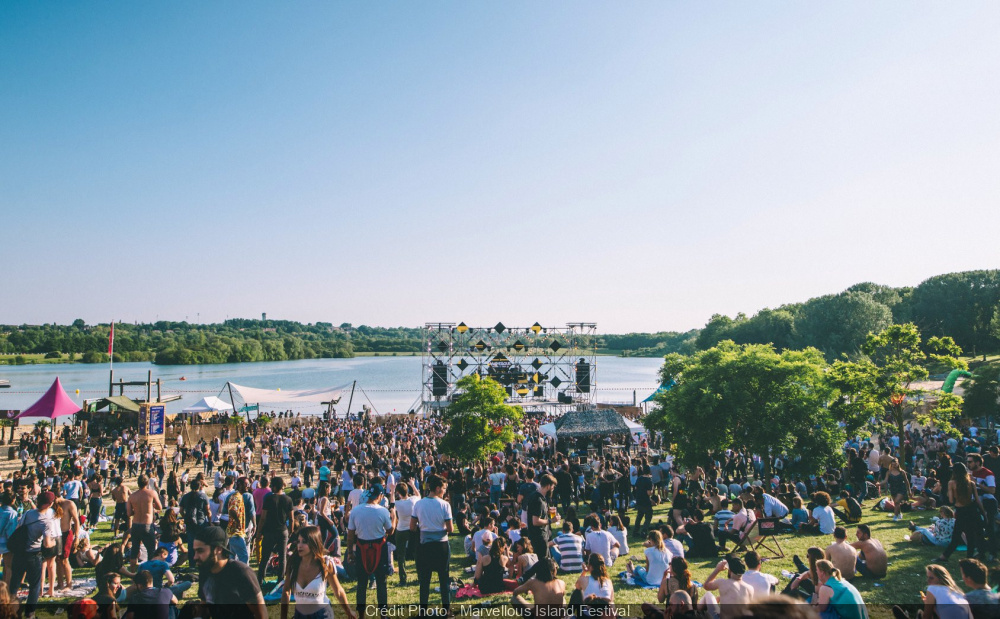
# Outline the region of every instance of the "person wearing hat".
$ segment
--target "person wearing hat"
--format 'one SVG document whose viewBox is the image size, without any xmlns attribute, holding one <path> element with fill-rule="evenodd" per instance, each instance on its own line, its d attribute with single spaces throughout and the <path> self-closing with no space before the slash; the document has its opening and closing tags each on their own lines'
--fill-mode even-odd
<svg viewBox="0 0 1000 619">
<path fill-rule="evenodd" d="M 25 605 L 24 617 L 32 619 L 41 591 L 42 561 L 41 554 L 44 539 L 53 513 L 50 509 L 56 499 L 52 492 L 47 491 L 39 494 L 36 501 L 36 507 L 25 512 L 20 521 L 18 527 L 25 527 L 26 539 L 23 552 L 11 548 L 14 556 L 11 579 L 12 595 L 15 595 L 23 578 L 27 581 L 29 592 Z"/>
<path fill-rule="evenodd" d="M 388 547 L 386 541 L 395 528 L 395 519 L 392 513 L 379 503 L 384 495 L 384 487 L 376 481 L 364 493 L 365 502 L 350 510 L 347 528 L 347 555 L 348 563 L 354 561 L 358 572 L 357 599 L 358 616 L 364 615 L 367 607 L 367 589 L 372 576 L 376 577 L 377 603 L 383 609 L 388 604 L 387 585 Z"/>
<path fill-rule="evenodd" d="M 747 606 L 753 598 L 754 590 L 752 586 L 742 581 L 742 576 L 746 571 L 746 567 L 743 561 L 737 557 L 730 556 L 726 559 L 720 561 L 702 587 L 707 591 L 718 591 L 721 610 L 720 615 L 721 619 L 731 619 L 742 616 Z M 724 570 L 728 570 L 727 578 L 716 578 Z"/>
<path fill-rule="evenodd" d="M 216 526 L 207 526 L 199 530 L 194 539 L 192 551 L 196 563 L 199 567 L 199 598 L 209 605 L 209 611 L 212 619 L 266 619 L 267 613 L 263 596 L 254 571 L 246 564 L 230 559 L 227 532 Z"/>
</svg>

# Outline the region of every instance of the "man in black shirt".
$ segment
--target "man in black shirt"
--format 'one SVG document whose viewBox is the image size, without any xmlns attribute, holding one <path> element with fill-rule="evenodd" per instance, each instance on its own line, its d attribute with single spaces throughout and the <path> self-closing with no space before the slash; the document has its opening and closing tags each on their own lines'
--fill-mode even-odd
<svg viewBox="0 0 1000 619">
<path fill-rule="evenodd" d="M 272 492 L 264 498 L 259 529 L 255 537 L 262 539 L 261 552 L 258 576 L 260 583 L 264 582 L 266 569 L 272 554 L 277 554 L 279 562 L 278 580 L 284 577 L 286 565 L 286 553 L 289 537 L 288 523 L 294 524 L 292 513 L 294 506 L 291 499 L 283 492 L 284 482 L 282 476 L 274 476 L 271 480 L 270 487 Z"/>
<path fill-rule="evenodd" d="M 153 587 L 153 576 L 148 570 L 141 570 L 134 578 L 136 588 L 127 598 L 128 610 L 125 617 L 139 618 L 154 617 L 158 619 L 168 619 L 171 615 L 171 606 L 177 607 L 178 601 L 169 588 L 161 588 Z"/>
<path fill-rule="evenodd" d="M 182 497 L 179 505 L 186 530 L 187 548 L 191 550 L 195 536 L 200 529 L 210 522 L 210 513 L 207 495 L 202 490 L 202 480 L 194 479 L 189 483 L 190 491 Z M 189 563 L 193 568 L 194 564 L 193 553 L 189 555 Z"/>
<path fill-rule="evenodd" d="M 207 603 L 211 619 L 267 619 L 267 611 L 261 590 L 253 571 L 249 566 L 241 562 L 229 559 L 228 538 L 224 530 L 213 525 L 201 528 L 195 539 L 192 552 L 199 567 L 199 596 L 202 601 Z"/>
<path fill-rule="evenodd" d="M 539 559 L 549 556 L 548 543 L 551 537 L 551 524 L 558 521 L 558 517 L 554 519 L 550 518 L 550 512 L 547 498 L 555 487 L 557 482 L 553 476 L 546 474 L 539 480 L 540 490 L 530 495 L 526 500 L 527 523 L 527 535 Z"/>
<path fill-rule="evenodd" d="M 634 529 L 638 533 L 642 534 L 642 521 L 645 516 L 647 528 L 650 525 L 652 517 L 652 498 L 653 487 L 650 468 L 648 464 L 644 463 L 640 465 L 641 469 L 641 473 L 636 482 L 634 493 L 637 514 Z"/>
<path fill-rule="evenodd" d="M 557 491 L 559 498 L 559 503 L 563 511 L 568 510 L 572 496 L 573 479 L 567 469 L 567 465 L 563 464 L 559 468 L 555 475 L 557 482 Z"/>
</svg>

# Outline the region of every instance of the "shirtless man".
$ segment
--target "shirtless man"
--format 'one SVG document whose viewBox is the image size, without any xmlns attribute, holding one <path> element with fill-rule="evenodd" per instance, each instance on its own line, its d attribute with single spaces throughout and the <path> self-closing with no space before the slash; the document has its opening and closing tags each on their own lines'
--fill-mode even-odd
<svg viewBox="0 0 1000 619">
<path fill-rule="evenodd" d="M 74 501 L 60 497 L 57 492 L 54 508 L 63 510 L 60 524 L 62 535 L 58 558 L 56 563 L 57 573 L 57 588 L 61 590 L 70 588 L 72 581 L 72 568 L 69 561 L 69 557 L 74 550 L 74 546 L 80 526 L 78 509 Z"/>
<path fill-rule="evenodd" d="M 750 585 L 742 581 L 742 577 L 746 570 L 744 562 L 736 557 L 720 561 L 702 587 L 707 591 L 718 591 L 721 610 L 720 615 L 721 619 L 734 619 L 743 615 L 753 597 L 754 591 Z M 728 570 L 728 578 L 715 578 L 724 570 Z"/>
<path fill-rule="evenodd" d="M 850 545 L 860 551 L 857 561 L 856 570 L 862 577 L 877 579 L 885 577 L 887 572 L 887 553 L 882 544 L 877 540 L 872 538 L 869 526 L 863 523 L 857 526 L 856 534 L 858 541 Z"/>
<path fill-rule="evenodd" d="M 127 531 L 131 524 L 128 517 L 127 506 L 127 502 L 130 496 L 131 492 L 125 485 L 122 477 L 118 477 L 116 487 L 112 490 L 111 495 L 115 502 L 115 508 L 112 523 L 112 530 L 113 538 L 118 536 L 119 530 L 119 525 L 124 525 L 124 529 Z"/>
<path fill-rule="evenodd" d="M 844 578 L 849 579 L 853 578 L 855 574 L 858 552 L 853 546 L 846 541 L 847 535 L 846 529 L 842 527 L 836 527 L 833 534 L 835 541 L 824 550 L 825 555 L 841 573 Z"/>
<path fill-rule="evenodd" d="M 149 480 L 145 474 L 140 474 L 137 481 L 138 490 L 129 497 L 127 503 L 127 514 L 131 520 L 130 536 L 132 540 L 131 553 L 131 563 L 133 570 L 137 569 L 140 552 L 140 544 L 146 545 L 147 557 L 152 557 L 157 543 L 153 529 L 158 513 L 163 507 L 157 494 L 148 487 Z"/>
<path fill-rule="evenodd" d="M 522 596 L 525 592 L 531 592 L 535 607 L 541 606 L 550 608 L 563 606 L 565 602 L 565 582 L 557 577 L 557 567 L 555 561 L 550 557 L 544 557 L 540 559 L 542 564 L 536 572 L 535 577 L 529 579 L 513 591 L 511 602 L 513 606 L 528 610 L 530 614 L 531 606 Z"/>
</svg>

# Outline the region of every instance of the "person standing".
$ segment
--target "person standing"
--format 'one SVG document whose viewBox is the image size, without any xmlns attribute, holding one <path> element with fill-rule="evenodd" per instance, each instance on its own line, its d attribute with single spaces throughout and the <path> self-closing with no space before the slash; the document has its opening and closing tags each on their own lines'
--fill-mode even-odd
<svg viewBox="0 0 1000 619">
<path fill-rule="evenodd" d="M 192 553 L 199 568 L 199 598 L 208 605 L 209 616 L 213 619 L 267 619 L 267 611 L 261 590 L 253 571 L 248 565 L 229 559 L 227 534 L 220 527 L 206 526 L 199 531 L 193 544 Z"/>
<path fill-rule="evenodd" d="M 194 557 L 191 551 L 194 539 L 198 532 L 209 522 L 210 514 L 207 495 L 201 490 L 202 482 L 200 478 L 196 478 L 189 483 L 190 492 L 181 497 L 180 506 L 181 514 L 184 521 L 186 532 L 189 564 L 194 566 Z"/>
<path fill-rule="evenodd" d="M 332 558 L 326 554 L 322 539 L 322 533 L 316 526 L 307 526 L 296 531 L 292 554 L 285 577 L 281 602 L 281 619 L 287 619 L 288 607 L 292 593 L 295 597 L 295 619 L 334 619 L 330 599 L 326 592 L 328 588 L 332 589 L 348 619 L 357 619 L 357 615 L 350 605 L 345 591 L 338 580 L 336 567 Z"/>
<path fill-rule="evenodd" d="M 448 487 L 444 479 L 436 475 L 430 475 L 425 481 L 425 490 L 428 494 L 414 505 L 410 523 L 410 531 L 416 535 L 419 531 L 419 540 L 410 540 L 417 542 L 416 553 L 416 563 L 419 585 L 419 602 L 422 608 L 426 608 L 429 603 L 430 585 L 432 574 L 437 573 L 442 599 L 442 605 L 447 613 L 450 608 L 450 576 L 449 572 L 450 550 L 448 536 L 454 529 L 450 503 L 442 499 Z"/>
<path fill-rule="evenodd" d="M 80 521 L 77 506 L 73 501 L 63 498 L 56 498 L 54 505 L 58 514 L 61 507 L 61 517 L 60 521 L 61 537 L 57 561 L 58 589 L 69 589 L 72 583 L 72 569 L 69 558 L 73 551 L 75 541 L 79 533 Z"/>
<path fill-rule="evenodd" d="M 127 513 L 132 522 L 130 533 L 132 542 L 131 561 L 133 570 L 137 569 L 140 552 L 140 543 L 146 547 L 147 557 L 152 557 L 157 544 L 154 527 L 159 511 L 163 509 L 158 494 L 147 487 L 149 480 L 145 474 L 140 474 L 137 481 L 138 490 L 130 496 L 127 502 Z"/>
<path fill-rule="evenodd" d="M 117 537 L 119 532 L 123 530 L 127 530 L 130 526 L 127 509 L 127 502 L 130 496 L 131 492 L 124 483 L 123 477 L 119 475 L 116 479 L 116 484 L 114 488 L 110 493 L 115 502 L 115 507 L 112 520 L 112 538 Z"/>
<path fill-rule="evenodd" d="M 26 580 L 29 590 L 28 597 L 25 606 L 25 617 L 32 618 L 41 592 L 42 563 L 41 552 L 52 512 L 50 508 L 55 499 L 52 492 L 44 492 L 38 495 L 36 507 L 26 511 L 20 520 L 19 527 L 25 527 L 23 548 L 11 548 L 14 556 L 11 579 L 11 593 L 15 596 L 22 580 Z"/>
<path fill-rule="evenodd" d="M 405 563 L 408 558 L 412 559 L 415 553 L 416 540 L 411 539 L 410 522 L 416 504 L 419 500 L 419 496 L 414 491 L 412 494 L 408 482 L 396 484 L 394 508 L 397 518 L 397 525 L 394 542 L 395 546 L 395 559 L 399 575 L 399 584 L 404 587 L 407 583 L 407 579 Z"/>
<path fill-rule="evenodd" d="M 551 525 L 558 522 L 558 515 L 553 515 L 547 500 L 557 483 L 555 478 L 548 474 L 544 474 L 539 481 L 540 485 L 540 490 L 526 499 L 527 525 L 527 536 L 540 559 L 549 555 L 549 549 L 548 544 L 551 538 Z"/>
<path fill-rule="evenodd" d="M 255 537 L 261 539 L 261 548 L 260 563 L 258 569 L 258 579 L 262 584 L 265 578 L 266 570 L 272 554 L 277 554 L 279 562 L 279 577 L 285 573 L 286 563 L 286 551 L 289 537 L 290 525 L 294 533 L 294 521 L 292 517 L 293 504 L 290 498 L 283 492 L 284 484 L 283 478 L 276 475 L 271 479 L 270 486 L 272 492 L 265 497 L 263 504 L 259 529 Z"/>
<path fill-rule="evenodd" d="M 644 517 L 647 528 L 651 524 L 653 509 L 652 501 L 653 485 L 650 466 L 644 463 L 641 466 L 641 474 L 637 479 L 633 491 L 637 511 L 634 529 L 637 534 L 642 534 L 643 530 L 642 525 Z"/>
<path fill-rule="evenodd" d="M 365 613 L 367 606 L 367 590 L 370 581 L 373 575 L 376 582 L 378 606 L 383 609 L 388 605 L 387 583 L 388 551 L 388 539 L 395 527 L 393 516 L 387 508 L 379 504 L 385 493 L 381 483 L 376 482 L 371 484 L 364 496 L 365 502 L 351 510 L 347 527 L 347 560 L 356 559 L 355 563 L 358 575 L 357 598 L 357 607 L 359 615 Z"/>
</svg>

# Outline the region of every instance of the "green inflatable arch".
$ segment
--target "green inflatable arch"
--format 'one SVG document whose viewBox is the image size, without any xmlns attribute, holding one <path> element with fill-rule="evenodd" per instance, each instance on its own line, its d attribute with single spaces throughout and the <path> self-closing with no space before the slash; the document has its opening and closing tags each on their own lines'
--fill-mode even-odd
<svg viewBox="0 0 1000 619">
<path fill-rule="evenodd" d="M 972 377 L 971 373 L 965 370 L 955 369 L 950 372 L 943 383 L 942 391 L 946 393 L 952 393 L 955 383 L 959 377 Z"/>
</svg>

